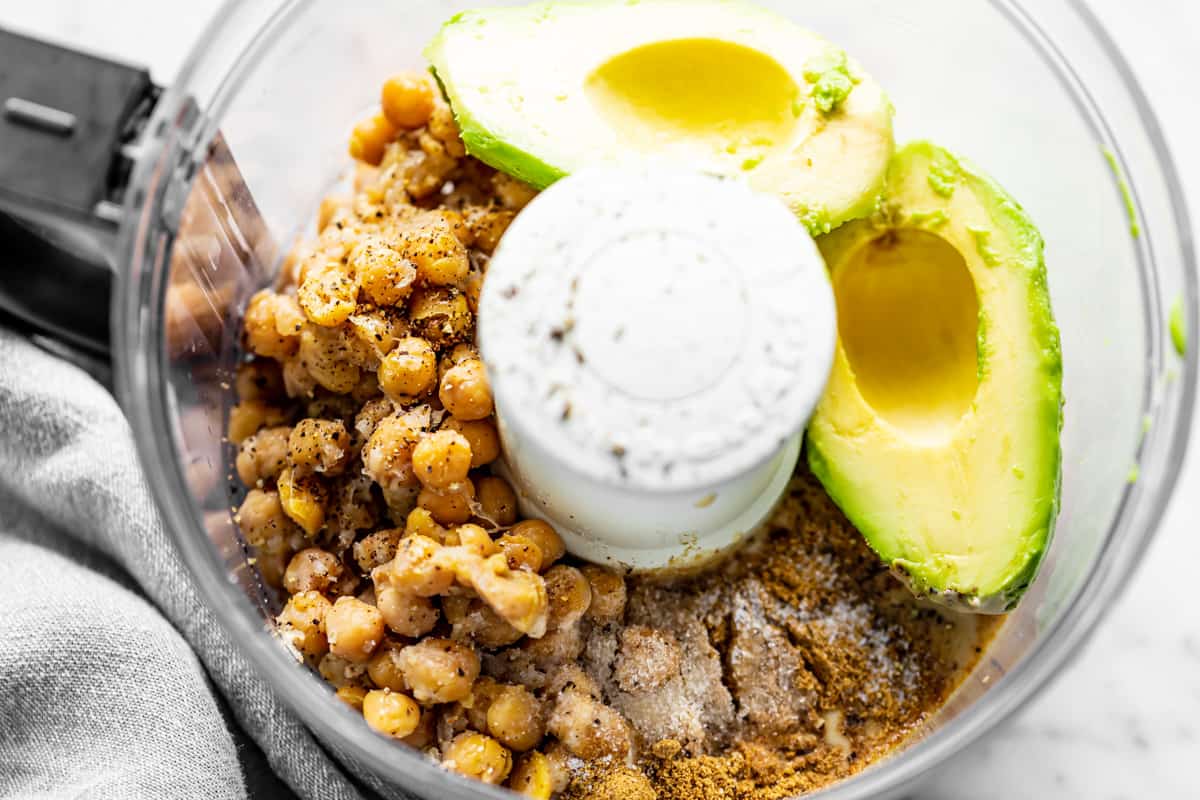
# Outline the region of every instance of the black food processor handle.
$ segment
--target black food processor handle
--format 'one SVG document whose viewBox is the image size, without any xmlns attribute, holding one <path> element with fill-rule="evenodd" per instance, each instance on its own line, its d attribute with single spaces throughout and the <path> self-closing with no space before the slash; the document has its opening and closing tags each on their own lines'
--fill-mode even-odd
<svg viewBox="0 0 1200 800">
<path fill-rule="evenodd" d="M 48 337 L 93 359 L 107 361 L 110 355 L 109 313 L 116 238 L 125 191 L 146 123 L 160 94 L 146 70 L 86 54 L 0 29 L 0 322 L 37 336 Z"/>
</svg>

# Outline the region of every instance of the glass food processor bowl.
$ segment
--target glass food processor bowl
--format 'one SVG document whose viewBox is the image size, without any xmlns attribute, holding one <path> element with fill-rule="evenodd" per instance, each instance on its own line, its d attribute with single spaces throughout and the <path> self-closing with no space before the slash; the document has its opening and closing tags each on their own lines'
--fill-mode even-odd
<svg viewBox="0 0 1200 800">
<path fill-rule="evenodd" d="M 1050 289 L 1062 335 L 1066 411 L 1061 518 L 1041 576 L 979 664 L 946 705 L 899 752 L 821 794 L 840 799 L 894 796 L 1018 709 L 1064 667 L 1131 577 L 1160 520 L 1183 459 L 1193 407 L 1197 361 L 1194 347 L 1183 358 L 1171 348 L 1167 317 L 1173 303 L 1182 302 L 1188 329 L 1196 330 L 1197 289 L 1186 209 L 1169 154 L 1147 101 L 1106 33 L 1082 3 L 1059 0 L 1027 4 L 1009 0 L 839 0 L 757 0 L 841 45 L 884 85 L 895 105 L 897 141 L 928 137 L 980 164 L 1021 201 L 1045 237 Z M 154 494 L 202 593 L 251 662 L 319 737 L 363 782 L 385 794 L 408 792 L 428 797 L 505 797 L 504 792 L 446 772 L 416 753 L 378 736 L 271 636 L 278 600 L 262 583 L 231 516 L 230 475 L 233 451 L 223 438 L 239 335 L 240 310 L 251 293 L 271 281 L 292 241 L 309 225 L 320 199 L 348 172 L 348 128 L 374 104 L 381 80 L 400 69 L 423 67 L 422 49 L 446 18 L 481 0 L 413 0 L 350 4 L 315 0 L 275 5 L 230 1 L 197 44 L 178 80 L 159 100 L 125 197 L 113 328 L 119 395 L 131 421 Z"/>
</svg>

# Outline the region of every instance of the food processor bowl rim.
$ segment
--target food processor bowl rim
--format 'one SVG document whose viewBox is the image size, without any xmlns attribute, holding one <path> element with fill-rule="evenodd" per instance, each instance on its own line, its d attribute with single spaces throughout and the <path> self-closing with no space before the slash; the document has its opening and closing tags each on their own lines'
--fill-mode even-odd
<svg viewBox="0 0 1200 800">
<path fill-rule="evenodd" d="M 201 137 L 184 142 L 176 125 L 176 114 L 185 106 L 185 92 L 203 66 L 212 42 L 229 36 L 243 20 L 244 0 L 227 0 L 197 42 L 157 109 L 151 128 L 163 133 L 136 166 L 120 233 L 119 251 L 124 257 L 112 302 L 117 361 L 115 387 L 130 421 L 147 480 L 168 531 L 198 583 L 201 596 L 253 667 L 311 729 L 342 739 L 354 759 L 407 790 L 433 796 L 509 798 L 511 793 L 444 770 L 416 751 L 401 748 L 374 733 L 309 670 L 299 669 L 292 655 L 266 632 L 261 618 L 232 583 L 202 527 L 180 468 L 167 383 L 162 313 L 166 279 L 164 254 L 171 242 L 159 225 L 170 213 L 162 203 L 177 158 L 206 152 L 195 144 L 207 144 L 242 77 L 253 66 L 267 41 L 307 0 L 286 0 L 254 35 L 221 83 L 206 111 L 209 122 Z M 1185 455 L 1195 402 L 1197 363 L 1195 346 L 1183 357 L 1179 404 L 1172 428 L 1155 424 L 1142 447 L 1167 449 L 1161 480 L 1147 490 L 1147 481 L 1128 486 L 1106 533 L 1093 569 L 1053 625 L 989 695 L 995 699 L 976 702 L 935 731 L 853 777 L 817 792 L 820 797 L 844 800 L 900 791 L 1005 719 L 1047 685 L 1089 635 L 1124 586 L 1115 581 L 1115 565 L 1125 577 L 1135 570 L 1155 533 L 1173 491 Z M 1180 244 L 1188 327 L 1197 331 L 1197 279 L 1187 206 L 1163 132 L 1133 72 L 1096 16 L 1081 0 L 1067 1 L 1108 57 L 1138 109 L 1170 202 Z M 1031 32 L 1041 30 L 1017 0 L 987 0 L 1043 54 L 1073 97 L 1081 87 L 1071 85 L 1070 67 Z M 1143 286 L 1148 323 L 1162 323 L 1161 298 Z M 1117 533 L 1141 511 L 1145 513 L 1140 535 L 1120 542 Z M 1150 335 L 1150 362 L 1162 365 L 1161 327 Z M 1142 266 L 1157 280 L 1151 253 Z M 1090 98 L 1076 98 L 1101 119 Z M 1114 550 L 1134 548 L 1115 560 Z"/>
</svg>

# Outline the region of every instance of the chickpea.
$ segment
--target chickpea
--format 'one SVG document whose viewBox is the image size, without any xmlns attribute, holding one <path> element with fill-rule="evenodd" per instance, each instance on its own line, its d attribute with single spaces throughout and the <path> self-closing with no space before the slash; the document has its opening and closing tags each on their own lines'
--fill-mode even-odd
<svg viewBox="0 0 1200 800">
<path fill-rule="evenodd" d="M 457 537 L 460 550 L 473 554 L 479 558 L 485 558 L 499 552 L 499 548 L 485 529 L 478 525 L 468 523 L 457 527 L 454 531 Z"/>
<path fill-rule="evenodd" d="M 559 695 L 546 727 L 556 737 L 576 756 L 587 761 L 608 757 L 622 760 L 632 749 L 632 733 L 627 722 L 617 711 L 583 692 L 568 688 Z"/>
<path fill-rule="evenodd" d="M 407 684 L 418 701 L 425 705 L 461 701 L 468 697 L 480 670 L 480 659 L 472 648 L 449 639 L 439 638 L 426 638 L 418 643 L 402 649 L 399 656 L 401 669 Z"/>
<path fill-rule="evenodd" d="M 485 476 L 476 481 L 477 499 L 480 506 L 479 516 L 501 527 L 506 527 L 517 521 L 517 498 L 514 490 L 505 479 L 495 476 Z"/>
<path fill-rule="evenodd" d="M 311 397 L 317 385 L 316 381 L 308 370 L 305 361 L 298 356 L 293 356 L 282 364 L 282 375 L 287 397 Z"/>
<path fill-rule="evenodd" d="M 448 153 L 456 158 L 461 158 L 467 153 L 461 138 L 461 135 L 450 106 L 439 95 L 435 100 L 434 108 L 427 123 L 429 132 L 441 142 L 446 148 Z"/>
<path fill-rule="evenodd" d="M 343 270 L 340 264 L 334 262 L 319 270 L 309 270 L 298 290 L 298 300 L 308 319 L 315 324 L 329 327 L 343 324 L 356 309 L 359 281 L 354 273 Z"/>
<path fill-rule="evenodd" d="M 331 653 L 327 653 L 320 659 L 318 670 L 323 678 L 337 688 L 354 684 L 361 676 L 362 667 Z"/>
<path fill-rule="evenodd" d="M 415 638 L 425 635 L 436 626 L 440 613 L 431 599 L 404 594 L 387 583 L 376 582 L 376 603 L 388 628 L 401 636 Z"/>
<path fill-rule="evenodd" d="M 409 301 L 409 318 L 413 331 L 439 346 L 445 346 L 466 340 L 470 336 L 473 319 L 466 297 L 457 289 L 444 287 L 425 287 L 414 291 Z"/>
<path fill-rule="evenodd" d="M 395 409 L 393 402 L 385 398 L 378 398 L 365 402 L 356 415 L 353 426 L 352 439 L 352 446 L 361 450 L 382 420 L 391 415 Z"/>
<path fill-rule="evenodd" d="M 422 597 L 430 597 L 446 593 L 455 581 L 455 570 L 446 567 L 439 554 L 443 547 L 436 541 L 420 534 L 403 538 L 398 544 L 396 556 L 389 566 L 391 585 L 401 592 Z"/>
<path fill-rule="evenodd" d="M 356 344 L 364 357 L 359 365 L 362 369 L 377 370 L 383 357 L 392 351 L 408 334 L 408 326 L 407 321 L 398 309 L 386 307 L 373 308 L 364 304 L 359 306 L 358 311 L 348 319 L 348 326 Z M 361 382 L 358 392 L 364 392 L 368 387 L 370 396 L 376 396 L 381 392 L 376 375 L 370 373 L 371 387 Z"/>
<path fill-rule="evenodd" d="M 558 794 L 566 790 L 573 776 L 571 762 L 574 758 L 570 751 L 560 741 L 552 741 L 544 748 L 544 753 L 549 770 L 552 794 Z"/>
<path fill-rule="evenodd" d="M 437 736 L 436 729 L 438 715 L 432 709 L 421 714 L 416 730 L 401 740 L 410 747 L 421 750 L 432 746 L 436 741 Z"/>
<path fill-rule="evenodd" d="M 448 746 L 441 762 L 447 768 L 488 784 L 500 784 L 507 778 L 512 766 L 511 752 L 491 737 L 478 733 L 463 733 L 453 739 Z"/>
<path fill-rule="evenodd" d="M 247 494 L 234 519 L 240 528 L 247 543 L 253 547 L 272 552 L 278 552 L 285 548 L 287 540 L 297 532 L 297 527 L 283 510 L 278 492 L 256 489 L 252 489 Z"/>
<path fill-rule="evenodd" d="M 459 433 L 451 430 L 439 430 L 422 438 L 413 450 L 413 469 L 418 480 L 427 488 L 437 491 L 453 490 L 467 478 L 471 462 L 470 446 L 466 438 Z"/>
<path fill-rule="evenodd" d="M 240 444 L 261 429 L 284 424 L 288 421 L 289 414 L 284 410 L 260 401 L 251 400 L 240 402 L 230 408 L 227 435 L 230 442 Z"/>
<path fill-rule="evenodd" d="M 484 274 L 480 269 L 472 268 L 467 276 L 463 290 L 468 302 L 468 308 L 474 314 L 478 314 L 480 298 L 483 286 Z"/>
<path fill-rule="evenodd" d="M 430 512 L 423 508 L 414 508 L 409 514 L 406 521 L 404 532 L 404 536 L 414 536 L 418 535 L 426 537 L 442 544 L 446 544 L 447 530 L 437 523 Z"/>
<path fill-rule="evenodd" d="M 427 197 L 441 189 L 445 181 L 458 166 L 457 158 L 451 154 L 446 146 L 427 131 L 422 131 L 416 136 L 422 155 L 417 161 L 407 161 L 405 166 L 403 188 L 413 199 L 419 200 Z"/>
<path fill-rule="evenodd" d="M 409 398 L 421 395 L 431 389 L 436 379 L 436 354 L 427 340 L 416 337 L 407 337 L 398 341 L 395 346 L 381 361 L 378 372 L 379 386 L 387 396 L 396 402 L 403 402 Z"/>
<path fill-rule="evenodd" d="M 403 534 L 402 530 L 395 528 L 377 530 L 352 545 L 352 554 L 360 569 L 365 573 L 370 573 L 373 569 L 390 561 L 394 558 L 399 540 Z"/>
<path fill-rule="evenodd" d="M 255 486 L 275 479 L 287 464 L 287 442 L 291 429 L 285 425 L 262 429 L 241 441 L 235 464 L 239 479 L 247 486 Z"/>
<path fill-rule="evenodd" d="M 246 308 L 243 321 L 243 337 L 246 350 L 257 355 L 282 360 L 295 353 L 298 345 L 296 335 L 299 331 L 282 332 L 278 330 L 276 316 L 279 305 L 279 296 L 269 289 L 263 289 L 251 297 Z"/>
<path fill-rule="evenodd" d="M 367 673 L 371 680 L 377 687 L 397 691 L 403 691 L 407 688 L 404 679 L 399 656 L 401 647 L 397 642 L 388 640 L 384 642 L 371 657 L 367 664 Z"/>
<path fill-rule="evenodd" d="M 393 76 L 384 83 L 381 95 L 381 102 L 383 113 L 391 124 L 398 129 L 413 129 L 421 127 L 427 123 L 434 109 L 433 91 L 428 79 L 423 74 L 410 72 Z"/>
<path fill-rule="evenodd" d="M 458 364 L 447 370 L 439 385 L 438 395 L 443 405 L 454 417 L 469 421 L 485 419 L 493 413 L 493 399 L 491 390 L 482 361 L 478 359 L 469 359 Z"/>
<path fill-rule="evenodd" d="M 543 688 L 545 697 L 550 698 L 556 697 L 568 689 L 582 692 L 597 700 L 602 700 L 602 694 L 598 685 L 575 660 L 576 656 L 572 655 L 569 659 L 562 659 L 562 665 L 551 671 Z"/>
<path fill-rule="evenodd" d="M 589 582 L 578 569 L 560 563 L 548 570 L 543 576 L 549 603 L 548 629 L 553 630 L 573 626 L 583 617 L 591 603 L 591 590 Z"/>
<path fill-rule="evenodd" d="M 551 526 L 543 520 L 537 519 L 528 519 L 514 525 L 509 532 L 514 536 L 519 536 L 530 540 L 537 545 L 542 557 L 541 570 L 545 570 L 564 555 L 566 551 L 565 546 L 561 538 Z"/>
<path fill-rule="evenodd" d="M 554 792 L 554 780 L 549 759 L 541 752 L 532 751 L 519 758 L 506 785 L 515 793 L 537 800 L 549 800 Z"/>
<path fill-rule="evenodd" d="M 419 420 L 410 414 L 393 414 L 377 422 L 363 450 L 364 473 L 386 490 L 415 485 L 417 481 L 412 468 L 412 449 L 419 440 L 420 433 Z"/>
<path fill-rule="evenodd" d="M 489 255 L 493 253 L 503 234 L 511 223 L 515 215 L 513 211 L 482 207 L 473 209 L 467 213 L 466 218 L 467 224 L 475 239 L 475 247 Z"/>
<path fill-rule="evenodd" d="M 277 618 L 281 636 L 305 656 L 312 659 L 320 658 L 328 648 L 328 641 L 326 635 L 326 618 L 333 605 L 320 592 L 306 591 L 291 596 Z"/>
<path fill-rule="evenodd" d="M 286 569 L 283 580 L 284 588 L 291 594 L 307 591 L 329 592 L 342 576 L 343 566 L 334 554 L 322 549 L 310 547 L 300 551 L 293 556 Z"/>
<path fill-rule="evenodd" d="M 447 607 L 451 599 L 465 601 L 465 606 L 461 614 L 452 619 L 447 610 L 447 618 L 452 624 L 452 637 L 456 639 L 469 639 L 479 646 L 489 650 L 508 646 L 520 640 L 524 634 L 515 628 L 502 618 L 488 605 L 479 599 L 457 598 L 446 598 L 443 605 Z"/>
<path fill-rule="evenodd" d="M 504 686 L 489 676 L 481 675 L 475 682 L 468 697 L 460 703 L 465 710 L 471 727 L 478 731 L 487 732 L 487 712 L 493 699 Z"/>
<path fill-rule="evenodd" d="M 332 194 L 323 198 L 319 206 L 317 221 L 317 233 L 321 232 L 337 218 L 349 212 L 352 204 L 353 198 L 346 195 Z"/>
<path fill-rule="evenodd" d="M 464 420 L 452 416 L 442 424 L 442 430 L 451 430 L 460 433 L 467 441 L 471 450 L 471 468 L 475 469 L 491 463 L 500 456 L 501 448 L 498 432 L 495 424 L 491 419 L 473 420 Z"/>
<path fill-rule="evenodd" d="M 427 488 L 422 488 L 417 500 L 418 506 L 429 511 L 435 520 L 444 525 L 449 525 L 465 523 L 472 517 L 472 506 L 475 496 L 474 484 L 468 479 L 456 485 L 455 489 L 440 492 Z"/>
<path fill-rule="evenodd" d="M 325 523 L 325 503 L 327 499 L 327 490 L 316 476 L 300 477 L 294 476 L 291 469 L 284 469 L 278 477 L 277 484 L 281 505 L 285 513 L 310 537 L 315 536 Z"/>
<path fill-rule="evenodd" d="M 326 529 L 337 534 L 337 544 L 340 551 L 350 544 L 359 531 L 375 528 L 379 520 L 378 504 L 371 490 L 372 480 L 356 470 L 334 478 L 331 490 L 331 501 L 326 514 Z"/>
<path fill-rule="evenodd" d="M 524 751 L 535 747 L 543 738 L 545 730 L 541 706 L 539 702 L 529 690 L 523 686 L 512 685 L 501 688 L 494 697 L 487 711 L 487 732 L 511 750 Z"/>
<path fill-rule="evenodd" d="M 534 638 L 540 638 L 546 631 L 548 611 L 548 602 L 546 588 L 541 576 L 522 570 L 512 571 L 508 566 L 506 557 L 501 553 L 487 558 L 473 577 L 473 585 L 479 594 L 501 617 L 518 630 Z"/>
<path fill-rule="evenodd" d="M 343 327 L 331 328 L 315 325 L 307 325 L 301 334 L 298 354 L 301 364 L 318 384 L 333 393 L 344 394 L 353 390 L 361 379 L 360 369 L 354 362 L 354 345 L 351 337 Z"/>
<path fill-rule="evenodd" d="M 343 471 L 349 455 L 350 437 L 341 421 L 305 418 L 291 429 L 288 441 L 288 460 L 294 477 L 303 477 L 316 473 L 335 475 Z"/>
<path fill-rule="evenodd" d="M 496 543 L 505 555 L 509 568 L 513 570 L 524 569 L 536 573 L 540 571 L 542 555 L 537 545 L 531 540 L 525 537 L 510 534 L 506 534 L 497 539 Z"/>
<path fill-rule="evenodd" d="M 363 700 L 362 708 L 365 721 L 374 730 L 385 735 L 397 738 L 407 737 L 417 729 L 421 714 L 421 708 L 412 699 L 404 694 L 387 689 L 375 689 L 367 692 Z"/>
<path fill-rule="evenodd" d="M 371 301 L 381 306 L 393 306 L 402 303 L 409 295 L 417 274 L 416 266 L 385 241 L 377 237 L 371 237 L 357 246 L 350 255 L 349 264 L 357 276 L 363 290 Z"/>
<path fill-rule="evenodd" d="M 366 663 L 385 634 L 383 616 L 377 608 L 354 597 L 338 597 L 326 617 L 326 632 L 331 652 L 354 663 Z"/>
<path fill-rule="evenodd" d="M 280 364 L 272 359 L 257 359 L 239 364 L 236 370 L 235 385 L 235 394 L 241 400 L 256 400 L 268 403 L 284 399 L 284 387 Z"/>
<path fill-rule="evenodd" d="M 587 618 L 598 623 L 605 623 L 618 621 L 623 617 L 626 603 L 626 587 L 624 578 L 616 572 L 593 564 L 582 566 L 581 571 L 589 583 L 592 599 L 586 614 Z"/>
<path fill-rule="evenodd" d="M 463 283 L 470 269 L 470 262 L 466 248 L 455 234 L 450 224 L 443 218 L 432 214 L 425 217 L 425 223 L 406 232 L 404 236 L 403 255 L 416 266 L 418 278 L 426 284 L 454 286 Z"/>
<path fill-rule="evenodd" d="M 583 625 L 573 625 L 548 631 L 543 636 L 536 638 L 528 638 L 520 643 L 521 655 L 544 673 L 578 659 L 584 648 Z"/>
<path fill-rule="evenodd" d="M 357 711 L 362 711 L 367 690 L 365 687 L 354 685 L 346 685 L 337 689 L 335 696 Z"/>
<path fill-rule="evenodd" d="M 447 208 L 440 208 L 429 211 L 429 213 L 444 222 L 459 241 L 465 247 L 470 247 L 474 244 L 474 240 L 463 216 L 457 211 Z"/>
<path fill-rule="evenodd" d="M 255 557 L 254 564 L 262 581 L 268 586 L 278 589 L 282 588 L 283 577 L 290 554 L 290 550 L 284 549 L 277 552 L 259 552 Z"/>
<path fill-rule="evenodd" d="M 385 148 L 395 138 L 397 130 L 383 114 L 378 114 L 355 125 L 351 135 L 349 149 L 351 157 L 373 166 L 379 165 L 383 158 Z"/>
</svg>

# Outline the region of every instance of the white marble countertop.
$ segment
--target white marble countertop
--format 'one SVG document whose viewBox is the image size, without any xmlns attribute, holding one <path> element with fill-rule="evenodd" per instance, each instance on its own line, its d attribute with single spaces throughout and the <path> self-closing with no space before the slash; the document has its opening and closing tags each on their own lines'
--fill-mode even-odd
<svg viewBox="0 0 1200 800">
<path fill-rule="evenodd" d="M 940 771 L 914 798 L 925 800 L 1017 800 L 1021 798 L 1115 800 L 1140 798 L 1200 800 L 1200 610 L 1195 601 L 1195 568 L 1200 556 L 1200 427 L 1192 437 L 1191 456 L 1154 545 L 1132 584 L 1086 648 L 1050 688 L 1006 725 Z M 1188 0 L 1090 0 L 1125 53 L 1159 113 L 1188 189 L 1194 215 L 1200 208 L 1200 98 L 1200 4 Z M 43 0 L 37 3 L 0 3 L 0 24 L 148 64 L 159 81 L 174 74 L 190 43 L 218 5 L 218 0 L 190 0 L 186 3 L 136 0 L 100 4 L 91 0 Z M 1200 217 L 1194 217 L 1193 229 L 1200 233 Z"/>
</svg>

